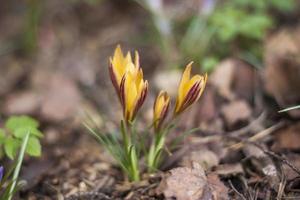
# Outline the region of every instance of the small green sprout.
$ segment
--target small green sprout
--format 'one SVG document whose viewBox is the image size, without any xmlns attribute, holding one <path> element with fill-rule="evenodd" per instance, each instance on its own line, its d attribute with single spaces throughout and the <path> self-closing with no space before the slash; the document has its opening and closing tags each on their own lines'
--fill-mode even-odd
<svg viewBox="0 0 300 200">
<path fill-rule="evenodd" d="M 39 124 L 36 120 L 28 116 L 11 116 L 5 123 L 4 129 L 0 129 L 0 150 L 8 157 L 14 161 L 12 166 L 8 170 L 4 170 L 3 166 L 0 166 L 0 200 L 12 200 L 15 193 L 19 190 L 22 185 L 22 181 L 19 181 L 18 179 L 22 164 L 25 154 L 28 154 L 30 156 L 41 156 L 41 145 L 39 139 L 43 136 L 41 132 L 38 128 Z"/>
</svg>

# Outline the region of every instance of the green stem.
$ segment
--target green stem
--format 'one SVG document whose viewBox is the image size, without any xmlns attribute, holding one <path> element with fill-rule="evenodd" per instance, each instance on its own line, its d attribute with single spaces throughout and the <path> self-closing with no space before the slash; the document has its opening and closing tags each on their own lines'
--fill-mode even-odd
<svg viewBox="0 0 300 200">
<path fill-rule="evenodd" d="M 131 144 L 130 140 L 129 142 L 130 137 L 128 137 L 127 127 L 125 123 L 123 122 L 125 121 L 121 121 L 121 131 L 124 144 L 124 149 L 126 153 L 127 156 L 129 153 L 130 142 Z"/>
<path fill-rule="evenodd" d="M 135 147 L 133 143 L 132 145 L 132 139 L 134 136 L 134 132 L 132 129 L 132 124 L 128 123 L 125 124 L 123 120 L 121 126 L 122 131 L 122 135 L 124 142 L 124 146 L 125 152 L 128 162 L 129 165 L 128 170 L 128 175 L 130 180 L 135 181 L 140 181 L 138 164 L 137 152 Z"/>
<path fill-rule="evenodd" d="M 155 135 L 154 140 L 151 145 L 148 157 L 148 172 L 150 173 L 155 171 L 158 167 L 159 162 L 160 158 L 161 151 L 165 144 L 165 130 L 155 133 Z"/>
<path fill-rule="evenodd" d="M 14 171 L 13 177 L 13 181 L 11 186 L 10 189 L 8 200 L 11 200 L 13 196 L 13 192 L 15 189 L 18 179 L 18 178 L 20 171 L 22 163 L 25 153 L 25 152 L 28 142 L 30 134 L 30 132 L 28 132 L 25 137 L 22 144 L 18 159 L 16 167 Z"/>
</svg>

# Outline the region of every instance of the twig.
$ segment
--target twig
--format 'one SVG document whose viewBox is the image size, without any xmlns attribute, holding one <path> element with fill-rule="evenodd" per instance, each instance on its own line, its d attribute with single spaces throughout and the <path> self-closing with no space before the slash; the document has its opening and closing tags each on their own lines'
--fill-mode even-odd
<svg viewBox="0 0 300 200">
<path fill-rule="evenodd" d="M 273 152 L 269 150 L 267 150 L 257 143 L 253 141 L 243 141 L 243 143 L 246 143 L 251 144 L 257 147 L 261 150 L 262 150 L 264 154 L 269 155 L 269 156 L 274 158 L 280 161 L 285 164 L 289 167 L 299 175 L 300 175 L 300 169 L 299 169 L 296 167 L 286 159 L 279 155 L 274 152 Z"/>
<path fill-rule="evenodd" d="M 232 188 L 234 192 L 244 200 L 247 200 L 245 196 L 238 191 L 233 185 L 231 181 L 229 180 L 230 187 Z"/>
<path fill-rule="evenodd" d="M 283 195 L 286 184 L 286 180 L 285 176 L 283 176 L 279 185 L 278 190 L 277 196 L 277 200 L 281 200 Z"/>
<path fill-rule="evenodd" d="M 282 127 L 283 126 L 283 122 L 281 122 L 279 123 L 274 125 L 254 135 L 248 139 L 240 142 L 229 147 L 229 149 L 237 150 L 243 147 L 244 143 L 246 143 L 250 141 L 250 142 L 254 142 L 269 135 L 275 131 L 276 130 Z M 235 138 L 237 137 L 232 137 Z"/>
<path fill-rule="evenodd" d="M 266 112 L 262 112 L 257 118 L 252 121 L 246 126 L 238 130 L 230 132 L 231 133 L 226 134 L 226 135 L 230 134 L 231 136 L 235 136 L 235 137 L 243 135 L 254 129 L 254 127 L 255 127 L 259 126 L 266 117 Z"/>
<path fill-rule="evenodd" d="M 271 151 L 267 150 L 266 150 L 258 144 L 253 142 L 252 144 L 256 146 L 262 150 L 263 152 L 271 157 L 272 157 L 280 161 L 285 164 L 289 167 L 299 175 L 300 175 L 300 169 L 299 169 L 296 167 L 286 159 L 279 155 Z"/>
</svg>

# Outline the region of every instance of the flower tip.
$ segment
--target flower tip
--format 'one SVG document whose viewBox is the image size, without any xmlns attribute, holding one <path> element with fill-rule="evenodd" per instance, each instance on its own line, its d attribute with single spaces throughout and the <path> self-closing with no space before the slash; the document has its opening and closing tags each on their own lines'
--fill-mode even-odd
<svg viewBox="0 0 300 200">
<path fill-rule="evenodd" d="M 154 126 L 155 130 L 159 130 L 165 119 L 167 115 L 170 104 L 170 97 L 166 91 L 160 91 L 155 100 L 153 109 L 153 113 L 154 117 L 153 118 L 154 122 Z"/>
<path fill-rule="evenodd" d="M 115 49 L 115 53 L 114 51 L 115 54 L 122 53 L 122 49 L 120 44 L 119 43 Z"/>
<path fill-rule="evenodd" d="M 135 61 L 135 65 L 137 68 L 141 68 L 140 67 L 139 55 L 138 51 L 135 51 L 135 58 L 134 63 Z"/>
<path fill-rule="evenodd" d="M 121 51 L 121 45 L 119 44 L 118 43 L 116 49 L 120 49 Z"/>
</svg>

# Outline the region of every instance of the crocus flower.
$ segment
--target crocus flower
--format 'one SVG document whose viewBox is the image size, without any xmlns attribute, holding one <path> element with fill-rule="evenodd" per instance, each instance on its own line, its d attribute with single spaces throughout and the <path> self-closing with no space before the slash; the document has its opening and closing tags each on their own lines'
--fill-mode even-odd
<svg viewBox="0 0 300 200">
<path fill-rule="evenodd" d="M 130 52 L 127 52 L 126 56 L 125 57 L 120 46 L 119 44 L 116 49 L 112 58 L 110 58 L 110 62 L 109 69 L 112 82 L 118 94 L 119 94 L 120 86 L 122 78 L 124 75 L 127 69 L 133 64 Z M 135 60 L 134 64 L 138 69 L 139 67 L 139 56 L 137 52 L 135 52 Z"/>
<path fill-rule="evenodd" d="M 160 92 L 156 98 L 154 103 L 153 112 L 154 127 L 157 131 L 160 128 L 167 115 L 170 103 L 170 96 L 164 91 L 160 91 Z"/>
<path fill-rule="evenodd" d="M 142 105 L 146 97 L 148 89 L 148 82 L 143 79 L 143 73 L 142 69 L 138 66 L 137 65 L 138 61 L 136 64 L 130 63 L 127 67 L 125 73 L 122 78 L 120 86 L 120 97 L 123 108 L 124 118 L 127 122 L 129 121 L 133 121 L 138 111 Z"/>
<path fill-rule="evenodd" d="M 0 183 L 2 179 L 3 178 L 4 170 L 3 166 L 0 166 Z"/>
<path fill-rule="evenodd" d="M 203 92 L 206 84 L 207 78 L 207 73 L 203 76 L 197 74 L 190 78 L 190 76 L 192 65 L 193 62 L 190 62 L 186 67 L 182 76 L 178 91 L 178 92 L 175 109 L 174 111 L 175 115 L 178 115 L 199 99 Z"/>
</svg>

